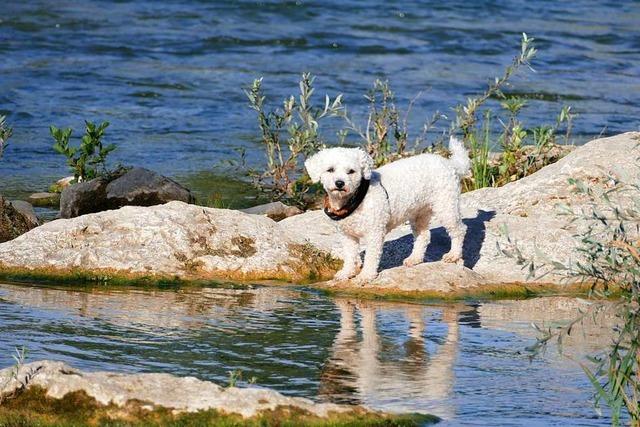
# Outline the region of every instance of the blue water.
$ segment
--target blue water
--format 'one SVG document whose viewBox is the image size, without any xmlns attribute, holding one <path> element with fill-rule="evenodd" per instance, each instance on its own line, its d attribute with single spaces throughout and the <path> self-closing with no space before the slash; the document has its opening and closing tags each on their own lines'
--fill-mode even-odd
<svg viewBox="0 0 640 427">
<path fill-rule="evenodd" d="M 257 142 L 256 122 L 241 89 L 261 75 L 273 104 L 295 91 L 300 73 L 310 71 L 317 75 L 317 95 L 344 93 L 347 105 L 363 126 L 366 104 L 362 96 L 376 78 L 389 78 L 402 108 L 420 91 L 424 93 L 415 103 L 409 122 L 414 133 L 436 109 L 450 114 L 452 106 L 481 90 L 488 79 L 500 73 L 518 50 L 521 31 L 538 39 L 539 57 L 534 63 L 536 71 L 515 79 L 511 90 L 537 95 L 522 114 L 529 126 L 552 122 L 562 105 L 570 104 L 578 115 L 573 133 L 578 144 L 594 136 L 638 129 L 640 113 L 640 3 L 633 1 L 596 1 L 550 2 L 539 0 L 448 1 L 444 2 L 350 0 L 296 1 L 79 1 L 4 1 L 0 13 L 0 110 L 14 126 L 15 134 L 0 166 L 0 193 L 40 190 L 54 178 L 66 175 L 64 160 L 52 151 L 48 125 L 73 126 L 78 134 L 85 119 L 111 121 L 107 139 L 119 145 L 112 162 L 143 165 L 180 179 L 218 166 L 221 160 L 237 157 L 236 148 L 247 148 L 250 165 L 263 161 Z"/>
<path fill-rule="evenodd" d="M 444 426 L 474 425 L 479 426 L 609 426 L 608 417 L 598 417 L 592 405 L 593 389 L 578 363 L 610 343 L 612 322 L 599 327 L 586 320 L 564 342 L 565 355 L 559 354 L 553 340 L 548 350 L 531 360 L 525 348 L 535 342 L 536 333 L 530 323 L 553 326 L 574 318 L 585 302 L 562 297 L 512 301 L 426 305 L 329 297 L 295 287 L 256 287 L 240 289 L 182 287 L 178 289 L 82 287 L 46 287 L 0 284 L 0 367 L 11 366 L 13 347 L 27 347 L 29 361 L 48 359 L 64 361 L 79 369 L 127 372 L 163 372 L 179 375 L 190 375 L 227 385 L 230 371 L 242 370 L 242 387 L 253 378 L 257 386 L 274 388 L 285 394 L 341 403 L 362 404 L 384 411 L 433 413 L 445 419 Z"/>
</svg>

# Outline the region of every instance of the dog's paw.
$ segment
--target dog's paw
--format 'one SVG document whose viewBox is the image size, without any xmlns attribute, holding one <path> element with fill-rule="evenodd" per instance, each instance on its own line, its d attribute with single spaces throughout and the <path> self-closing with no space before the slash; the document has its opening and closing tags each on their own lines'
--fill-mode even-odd
<svg viewBox="0 0 640 427">
<path fill-rule="evenodd" d="M 373 280 L 378 276 L 378 272 L 372 272 L 362 271 L 361 273 L 356 276 L 354 280 L 358 283 L 361 284 L 365 284 L 372 281 Z"/>
<path fill-rule="evenodd" d="M 353 271 L 345 270 L 340 270 L 335 274 L 334 279 L 335 280 L 346 280 L 351 278 L 355 276 L 357 272 Z"/>
<path fill-rule="evenodd" d="M 406 267 L 412 267 L 417 265 L 423 262 L 423 260 L 418 258 L 408 257 L 403 261 L 403 265 Z"/>
<path fill-rule="evenodd" d="M 461 255 L 449 252 L 443 256 L 442 260 L 447 263 L 454 263 L 458 262 L 461 258 Z"/>
</svg>

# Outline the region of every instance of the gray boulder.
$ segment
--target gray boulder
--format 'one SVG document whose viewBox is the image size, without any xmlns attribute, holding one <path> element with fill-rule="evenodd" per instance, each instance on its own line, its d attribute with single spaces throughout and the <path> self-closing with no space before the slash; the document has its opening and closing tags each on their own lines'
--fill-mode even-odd
<svg viewBox="0 0 640 427">
<path fill-rule="evenodd" d="M 21 235 L 38 226 L 37 218 L 33 215 L 24 213 L 17 209 L 12 203 L 5 200 L 0 195 L 0 242 L 7 242 Z M 18 204 L 19 208 L 23 208 L 22 207 Z"/>
<path fill-rule="evenodd" d="M 114 208 L 122 207 L 126 205 L 145 206 L 149 206 L 166 203 L 172 201 L 181 201 L 187 203 L 195 203 L 195 198 L 190 191 L 174 181 L 155 172 L 142 168 L 133 168 L 114 180 L 108 183 L 106 190 L 106 196 L 108 204 Z"/>
<path fill-rule="evenodd" d="M 106 199 L 106 188 L 108 181 L 106 178 L 100 177 L 95 179 L 66 187 L 62 192 L 60 197 L 60 218 L 71 218 L 86 214 L 98 212 L 110 209 Z"/>
<path fill-rule="evenodd" d="M 9 202 L 13 207 L 17 211 L 24 216 L 30 221 L 34 224 L 39 225 L 39 221 L 32 205 L 28 202 L 20 200 L 13 200 Z"/>
<path fill-rule="evenodd" d="M 187 203 L 194 203 L 195 199 L 191 192 L 176 182 L 155 172 L 142 168 L 133 168 L 129 170 L 123 170 L 111 176 L 98 178 L 85 182 L 69 186 L 63 190 L 60 205 L 60 217 L 65 218 L 71 218 L 86 214 L 104 211 L 130 205 L 139 206 L 151 206 L 166 203 L 172 201 L 181 201 Z"/>
</svg>

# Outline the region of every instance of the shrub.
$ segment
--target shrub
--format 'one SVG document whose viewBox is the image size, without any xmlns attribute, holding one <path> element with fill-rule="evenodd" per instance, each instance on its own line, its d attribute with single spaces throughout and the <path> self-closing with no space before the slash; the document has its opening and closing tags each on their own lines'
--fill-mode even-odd
<svg viewBox="0 0 640 427">
<path fill-rule="evenodd" d="M 314 78 L 308 73 L 302 74 L 299 101 L 292 96 L 284 100 L 282 109 L 266 111 L 264 105 L 265 97 L 262 90 L 262 79 L 255 80 L 251 88 L 245 91 L 249 99 L 251 108 L 258 112 L 258 123 L 267 160 L 267 166 L 264 172 L 249 171 L 256 185 L 270 194 L 273 200 L 288 200 L 304 207 L 310 202 L 308 195 L 311 186 L 301 166 L 306 156 L 324 147 L 325 143 L 319 132 L 319 123 L 328 117 L 341 117 L 345 124 L 337 133 L 341 145 L 346 144 L 349 134 L 355 134 L 357 141 L 373 158 L 377 167 L 400 158 L 427 152 L 437 152 L 448 155 L 442 143 L 447 135 L 461 132 L 472 159 L 472 177 L 463 181 L 463 190 L 502 185 L 532 173 L 544 166 L 558 160 L 565 152 L 555 143 L 561 126 L 565 126 L 565 143 L 569 141 L 573 116 L 570 107 L 563 107 L 555 124 L 528 129 L 517 116 L 526 105 L 526 100 L 502 92 L 513 75 L 523 68 L 531 68 L 530 63 L 538 51 L 533 47 L 533 39 L 523 34 L 519 53 L 501 76 L 494 79 L 481 94 L 454 108 L 455 116 L 447 128 L 432 142 L 426 137 L 445 116 L 437 110 L 423 125 L 421 133 L 411 140 L 407 123 L 408 117 L 417 96 L 412 100 L 404 113 L 396 106 L 395 97 L 388 81 L 376 80 L 365 96 L 369 103 L 365 127 L 360 127 L 349 114 L 339 94 L 333 101 L 326 95 L 324 108 L 314 108 L 310 102 Z M 504 118 L 483 107 L 486 101 L 492 98 L 500 99 Z M 491 125 L 497 119 L 503 128 L 494 144 Z M 498 147 L 503 151 L 497 156 L 491 156 L 491 150 Z"/>
<path fill-rule="evenodd" d="M 634 426 L 640 424 L 640 218 L 640 183 L 622 183 L 614 177 L 608 177 L 611 188 L 598 191 L 594 187 L 577 180 L 569 180 L 578 192 L 588 200 L 587 207 L 579 210 L 560 204 L 561 213 L 571 222 L 579 220 L 587 224 L 575 237 L 579 243 L 578 249 L 581 259 L 573 264 L 564 264 L 539 253 L 536 259 L 526 257 L 509 241 L 510 248 L 502 248 L 502 254 L 518 259 L 533 275 L 544 275 L 552 272 L 568 278 L 592 283 L 591 297 L 596 299 L 589 311 L 580 313 L 566 326 L 554 330 L 537 327 L 541 334 L 536 343 L 531 349 L 535 354 L 555 337 L 561 343 L 563 337 L 571 334 L 576 325 L 587 316 L 593 316 L 595 321 L 606 311 L 613 312 L 618 319 L 612 333 L 612 343 L 606 350 L 589 358 L 591 365 L 581 364 L 595 390 L 596 407 L 603 403 L 611 410 L 612 424 L 619 425 L 625 416 L 629 418 Z M 601 300 L 616 297 L 614 304 L 606 304 Z"/>
<path fill-rule="evenodd" d="M 339 116 L 342 109 L 341 94 L 332 100 L 326 95 L 323 108 L 316 107 L 312 102 L 314 76 L 304 73 L 299 83 L 300 93 L 297 100 L 293 95 L 284 100 L 282 109 L 267 110 L 265 104 L 265 96 L 262 89 L 262 79 L 256 79 L 250 88 L 245 91 L 251 106 L 257 113 L 262 143 L 266 152 L 267 164 L 266 171 L 259 173 L 252 170 L 250 173 L 258 187 L 270 191 L 274 199 L 288 199 L 298 204 L 303 203 L 302 196 L 309 190 L 310 182 L 302 177 L 301 160 L 324 145 L 324 141 L 318 131 L 319 123 L 329 117 Z"/>
<path fill-rule="evenodd" d="M 73 131 L 71 128 L 61 129 L 54 126 L 50 126 L 50 133 L 55 141 L 53 149 L 67 158 L 67 163 L 73 172 L 75 177 L 78 182 L 89 180 L 108 173 L 106 166 L 106 156 L 115 149 L 117 145 L 111 144 L 104 146 L 102 140 L 105 130 L 109 126 L 109 122 L 103 122 L 99 125 L 85 120 L 85 132 L 78 147 L 72 147 L 68 144 Z"/>
</svg>

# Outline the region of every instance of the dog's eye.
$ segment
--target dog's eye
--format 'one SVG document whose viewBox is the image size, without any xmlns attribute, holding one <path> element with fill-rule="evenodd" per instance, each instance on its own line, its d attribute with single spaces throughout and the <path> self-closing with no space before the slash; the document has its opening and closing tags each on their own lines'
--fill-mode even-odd
<svg viewBox="0 0 640 427">
<path fill-rule="evenodd" d="M 350 176 L 350 174 L 354 174 L 355 172 L 355 170 L 351 169 L 347 172 Z"/>
<path fill-rule="evenodd" d="M 327 172 L 332 173 L 336 170 L 332 167 L 328 169 L 327 168 Z"/>
</svg>

